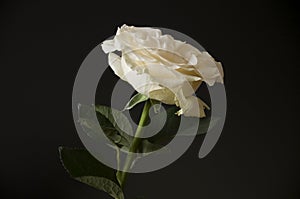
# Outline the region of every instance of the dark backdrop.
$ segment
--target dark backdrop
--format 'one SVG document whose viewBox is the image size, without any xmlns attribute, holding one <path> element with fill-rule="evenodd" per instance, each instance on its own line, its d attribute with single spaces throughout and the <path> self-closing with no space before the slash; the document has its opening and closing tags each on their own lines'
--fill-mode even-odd
<svg viewBox="0 0 300 199">
<path fill-rule="evenodd" d="M 144 195 L 148 198 L 191 198 L 212 199 L 227 198 L 234 199 L 299 198 L 299 108 L 299 14 L 299 5 L 291 1 L 199 1 L 195 2 L 184 1 L 170 2 L 139 1 L 134 3 L 129 1 L 109 1 L 105 2 L 71 1 L 26 2 L 6 1 L 0 3 L 0 51 L 2 98 L 2 108 L 1 151 L 2 157 L 0 167 L 1 181 L 0 185 L 1 195 L 11 198 L 110 198 L 105 194 L 70 179 L 60 164 L 57 147 L 61 145 L 70 146 L 82 146 L 73 123 L 71 105 L 72 87 L 77 70 L 87 54 L 104 39 L 114 34 L 117 26 L 126 23 L 130 25 L 164 27 L 174 29 L 189 35 L 205 47 L 217 60 L 221 60 L 224 66 L 228 105 L 226 124 L 220 139 L 213 151 L 205 159 L 198 160 L 199 140 L 196 140 L 190 150 L 176 162 L 165 169 L 147 174 L 131 175 L 126 191 L 127 195 Z"/>
</svg>

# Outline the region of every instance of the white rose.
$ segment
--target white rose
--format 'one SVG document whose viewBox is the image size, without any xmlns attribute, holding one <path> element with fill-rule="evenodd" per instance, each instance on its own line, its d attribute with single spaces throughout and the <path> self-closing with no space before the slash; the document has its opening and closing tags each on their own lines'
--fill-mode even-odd
<svg viewBox="0 0 300 199">
<path fill-rule="evenodd" d="M 148 96 L 150 98 L 155 99 L 167 104 L 175 104 L 181 108 L 177 114 L 180 115 L 205 117 L 204 109 L 209 107 L 200 99 L 193 95 L 203 81 L 210 86 L 217 82 L 223 83 L 223 72 L 221 63 L 216 61 L 206 52 L 201 52 L 197 49 L 189 44 L 175 39 L 169 35 L 163 35 L 159 29 L 123 25 L 120 29 L 119 27 L 116 34 L 112 40 L 103 41 L 102 48 L 105 53 L 109 53 L 108 57 L 109 65 L 119 77 L 133 86 L 136 91 Z M 120 56 L 114 53 L 114 51 L 121 51 L 122 55 Z M 198 103 L 199 109 L 195 108 L 195 99 Z M 194 112 L 198 110 L 201 112 Z"/>
</svg>

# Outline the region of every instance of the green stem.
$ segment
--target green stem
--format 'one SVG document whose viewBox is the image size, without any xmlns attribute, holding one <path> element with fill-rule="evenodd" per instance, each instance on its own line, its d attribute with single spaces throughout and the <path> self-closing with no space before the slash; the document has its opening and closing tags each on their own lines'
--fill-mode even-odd
<svg viewBox="0 0 300 199">
<path fill-rule="evenodd" d="M 149 110 L 151 106 L 151 104 L 149 100 L 148 99 L 145 103 L 140 119 L 134 138 L 130 146 L 129 151 L 129 152 L 133 153 L 133 154 L 129 154 L 126 159 L 123 171 L 121 173 L 120 171 L 119 180 L 120 184 L 123 189 L 127 176 L 127 172 L 129 169 L 132 163 L 134 155 L 138 148 L 142 139 L 140 136 L 142 132 L 143 126 L 145 126 L 149 116 Z"/>
</svg>

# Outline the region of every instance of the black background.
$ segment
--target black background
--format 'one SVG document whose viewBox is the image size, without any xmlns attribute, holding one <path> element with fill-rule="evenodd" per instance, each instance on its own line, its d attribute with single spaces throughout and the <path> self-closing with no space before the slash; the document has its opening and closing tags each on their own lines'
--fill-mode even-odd
<svg viewBox="0 0 300 199">
<path fill-rule="evenodd" d="M 105 194 L 70 179 L 60 164 L 58 157 L 58 146 L 82 146 L 76 133 L 72 117 L 71 101 L 72 87 L 76 73 L 86 55 L 101 41 L 115 33 L 116 27 L 126 23 L 130 25 L 164 27 L 174 29 L 189 35 L 197 41 L 218 60 L 223 62 L 225 73 L 225 82 L 228 100 L 228 109 L 225 127 L 218 143 L 211 153 L 203 159 L 198 159 L 197 154 L 200 147 L 198 139 L 186 154 L 173 164 L 159 171 L 147 174 L 133 175 L 129 178 L 126 194 L 130 196 L 143 195 L 147 198 L 250 198 L 291 198 L 299 198 L 299 98 L 299 14 L 299 5 L 291 1 L 200 1 L 195 2 L 184 1 L 170 2 L 139 1 L 135 2 L 125 1 L 121 3 L 116 1 L 100 2 L 75 1 L 21 2 L 5 1 L 0 4 L 0 54 L 2 90 L 2 109 L 1 152 L 2 156 L 0 166 L 1 182 L 0 187 L 1 195 L 10 198 L 110 198 Z"/>
</svg>

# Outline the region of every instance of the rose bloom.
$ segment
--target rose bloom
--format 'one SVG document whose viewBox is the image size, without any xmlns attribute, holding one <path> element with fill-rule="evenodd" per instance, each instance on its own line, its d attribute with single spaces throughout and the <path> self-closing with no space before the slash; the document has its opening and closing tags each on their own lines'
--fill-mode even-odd
<svg viewBox="0 0 300 199">
<path fill-rule="evenodd" d="M 147 27 L 137 27 L 124 25 L 118 29 L 116 35 L 112 40 L 107 40 L 102 43 L 102 48 L 105 53 L 108 53 L 108 61 L 110 66 L 116 75 L 133 86 L 136 91 L 147 96 L 152 99 L 158 100 L 166 104 L 175 105 L 181 108 L 177 113 L 179 115 L 184 114 L 185 116 L 200 117 L 205 117 L 204 109 L 209 107 L 199 98 L 193 95 L 202 82 L 206 82 L 210 87 L 216 82 L 223 83 L 223 72 L 221 63 L 216 61 L 210 56 L 208 52 L 201 52 L 196 48 L 189 44 L 175 39 L 169 35 L 162 35 L 161 30 Z M 121 51 L 121 57 L 113 52 L 115 51 Z"/>
</svg>

